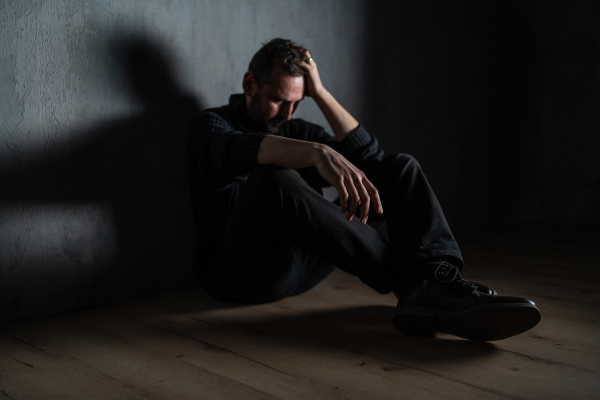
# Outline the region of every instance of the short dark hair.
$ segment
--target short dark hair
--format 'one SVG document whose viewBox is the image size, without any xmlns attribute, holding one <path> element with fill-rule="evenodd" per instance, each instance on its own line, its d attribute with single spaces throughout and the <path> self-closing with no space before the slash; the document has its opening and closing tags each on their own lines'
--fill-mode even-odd
<svg viewBox="0 0 600 400">
<path fill-rule="evenodd" d="M 280 62 L 284 69 L 293 76 L 297 76 L 306 75 L 306 71 L 296 62 L 301 61 L 307 62 L 308 60 L 305 54 L 306 48 L 286 39 L 276 38 L 264 44 L 260 50 L 254 55 L 249 65 L 248 71 L 252 72 L 256 80 L 258 87 L 262 86 L 270 81 L 271 74 L 278 62 Z"/>
</svg>

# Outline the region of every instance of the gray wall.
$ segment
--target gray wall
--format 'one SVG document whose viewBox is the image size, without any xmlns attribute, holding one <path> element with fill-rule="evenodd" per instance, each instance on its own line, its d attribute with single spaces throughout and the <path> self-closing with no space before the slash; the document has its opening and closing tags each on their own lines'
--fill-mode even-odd
<svg viewBox="0 0 600 400">
<path fill-rule="evenodd" d="M 249 61 L 262 42 L 275 37 L 288 37 L 308 47 L 318 61 L 323 81 L 340 102 L 360 118 L 362 64 L 365 2 L 357 1 L 115 1 L 4 1 L 0 1 L 0 238 L 0 320 L 31 318 L 117 301 L 194 284 L 191 268 L 194 238 L 188 195 L 184 150 L 186 125 L 200 109 L 225 104 L 231 92 L 241 92 L 241 80 Z M 297 115 L 322 124 L 327 123 L 309 99 L 298 110 Z"/>
<path fill-rule="evenodd" d="M 225 104 L 231 92 L 241 92 L 241 78 L 252 55 L 264 41 L 277 36 L 292 38 L 312 50 L 326 86 L 380 141 L 387 153 L 404 152 L 419 158 L 456 234 L 539 223 L 600 227 L 600 14 L 599 1 L 478 1 L 237 1 L 0 1 L 0 321 L 43 316 L 196 284 L 191 272 L 194 237 L 188 195 L 184 150 L 186 124 L 200 109 Z M 327 125 L 316 107 L 309 99 L 298 109 L 298 116 Z"/>
<path fill-rule="evenodd" d="M 455 233 L 475 233 L 490 229 L 511 228 L 533 224 L 557 224 L 598 229 L 600 225 L 600 6 L 598 1 L 524 0 L 478 1 L 382 1 L 372 2 L 369 21 L 367 85 L 366 126 L 378 136 L 386 152 L 405 152 L 417 156 L 436 193 Z"/>
</svg>

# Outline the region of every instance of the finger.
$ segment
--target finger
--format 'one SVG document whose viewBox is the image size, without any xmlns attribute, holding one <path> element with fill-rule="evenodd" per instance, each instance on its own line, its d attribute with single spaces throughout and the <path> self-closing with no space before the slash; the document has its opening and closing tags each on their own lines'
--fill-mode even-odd
<svg viewBox="0 0 600 400">
<path fill-rule="evenodd" d="M 378 191 L 372 183 L 365 177 L 363 180 L 363 183 L 365 186 L 370 195 L 373 206 L 377 213 L 381 215 L 383 212 L 382 203 Z"/>
<path fill-rule="evenodd" d="M 360 205 L 361 211 L 361 215 L 360 219 L 362 224 L 366 224 L 368 219 L 368 215 L 370 204 L 370 198 L 368 193 L 362 182 L 359 179 L 355 184 L 360 196 L 361 200 Z"/>
<path fill-rule="evenodd" d="M 308 71 L 311 71 L 316 68 L 316 63 L 314 60 L 309 63 L 302 61 L 297 61 L 297 64 L 303 68 Z"/>
<path fill-rule="evenodd" d="M 344 213 L 347 211 L 348 207 L 348 201 L 349 197 L 348 192 L 345 187 L 343 183 L 343 179 L 340 178 L 339 182 L 335 185 L 336 188 L 338 192 L 340 198 L 340 202 L 341 212 Z"/>
<path fill-rule="evenodd" d="M 357 210 L 359 205 L 360 199 L 358 192 L 351 179 L 349 178 L 345 181 L 349 196 L 349 203 L 348 212 L 346 218 L 349 221 L 351 221 L 355 214 Z"/>
<path fill-rule="evenodd" d="M 297 63 L 305 68 L 309 67 L 316 68 L 316 61 L 312 58 L 311 54 L 307 51 L 305 54 L 306 58 L 307 57 L 306 61 L 304 60 L 298 60 L 296 61 Z"/>
<path fill-rule="evenodd" d="M 305 61 L 301 59 L 296 62 L 302 63 L 309 64 L 310 64 L 315 60 L 312 60 L 312 56 L 309 51 L 305 51 L 304 56 L 305 54 L 306 60 L 307 61 Z"/>
</svg>

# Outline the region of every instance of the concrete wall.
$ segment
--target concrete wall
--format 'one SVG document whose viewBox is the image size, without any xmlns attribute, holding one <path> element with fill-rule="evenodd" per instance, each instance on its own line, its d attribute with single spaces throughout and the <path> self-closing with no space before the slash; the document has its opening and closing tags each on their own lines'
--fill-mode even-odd
<svg viewBox="0 0 600 400">
<path fill-rule="evenodd" d="M 542 223 L 600 227 L 600 23 L 599 1 L 476 1 L 284 1 L 276 0 L 102 1 L 0 1 L 0 287 L 0 320 L 38 317 L 195 284 L 190 267 L 195 242 L 188 197 L 184 149 L 186 124 L 200 109 L 225 104 L 231 92 L 241 92 L 241 78 L 253 53 L 268 39 L 279 36 L 290 38 L 312 49 L 326 87 L 379 139 L 386 153 L 403 152 L 415 155 L 420 161 L 456 233 L 479 232 L 486 229 Z M 316 106 L 307 99 L 296 115 L 327 125 Z"/>
<path fill-rule="evenodd" d="M 275 37 L 288 37 L 308 47 L 318 61 L 323 81 L 342 104 L 361 119 L 361 81 L 363 62 L 365 1 L 214 1 L 22 1 L 0 1 L 0 240 L 0 321 L 43 316 L 195 284 L 190 265 L 194 247 L 193 229 L 189 205 L 184 147 L 186 125 L 201 108 L 223 105 L 232 92 L 241 92 L 241 80 L 250 59 L 261 43 Z M 298 110 L 297 115 L 323 124 L 327 123 L 309 99 Z"/>
<path fill-rule="evenodd" d="M 475 233 L 483 230 L 537 224 L 556 224 L 600 228 L 600 14 L 600 1 L 539 0 L 457 1 L 383 1 L 372 2 L 369 20 L 367 86 L 366 127 L 376 133 L 385 151 L 411 153 L 419 159 L 438 197 L 455 233 Z"/>
</svg>

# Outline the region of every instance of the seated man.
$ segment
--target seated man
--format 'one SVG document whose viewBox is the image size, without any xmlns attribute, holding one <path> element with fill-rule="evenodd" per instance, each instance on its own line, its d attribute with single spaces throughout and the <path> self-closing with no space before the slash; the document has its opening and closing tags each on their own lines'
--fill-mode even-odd
<svg viewBox="0 0 600 400">
<path fill-rule="evenodd" d="M 189 140 L 189 155 L 191 163 L 191 187 L 198 242 L 194 265 L 196 275 L 203 288 L 217 299 L 251 303 L 270 302 L 305 292 L 320 282 L 337 267 L 355 276 L 382 295 L 393 291 L 398 300 L 392 323 L 403 334 L 430 337 L 441 331 L 472 340 L 498 340 L 524 332 L 539 323 L 540 312 L 533 302 L 523 298 L 499 296 L 491 288 L 462 279 L 460 272 L 464 266 L 461 254 L 438 202 L 416 160 L 406 154 L 383 155 L 377 140 L 344 109 L 322 85 L 316 63 L 306 49 L 288 40 L 273 39 L 255 54 L 243 79 L 243 94 L 232 95 L 228 105 L 205 111 L 192 123 Z M 330 124 L 335 137 L 326 133 L 322 127 L 291 116 L 304 96 L 312 97 Z M 339 201 L 334 204 L 322 196 L 322 187 L 331 185 L 338 191 Z"/>
</svg>

